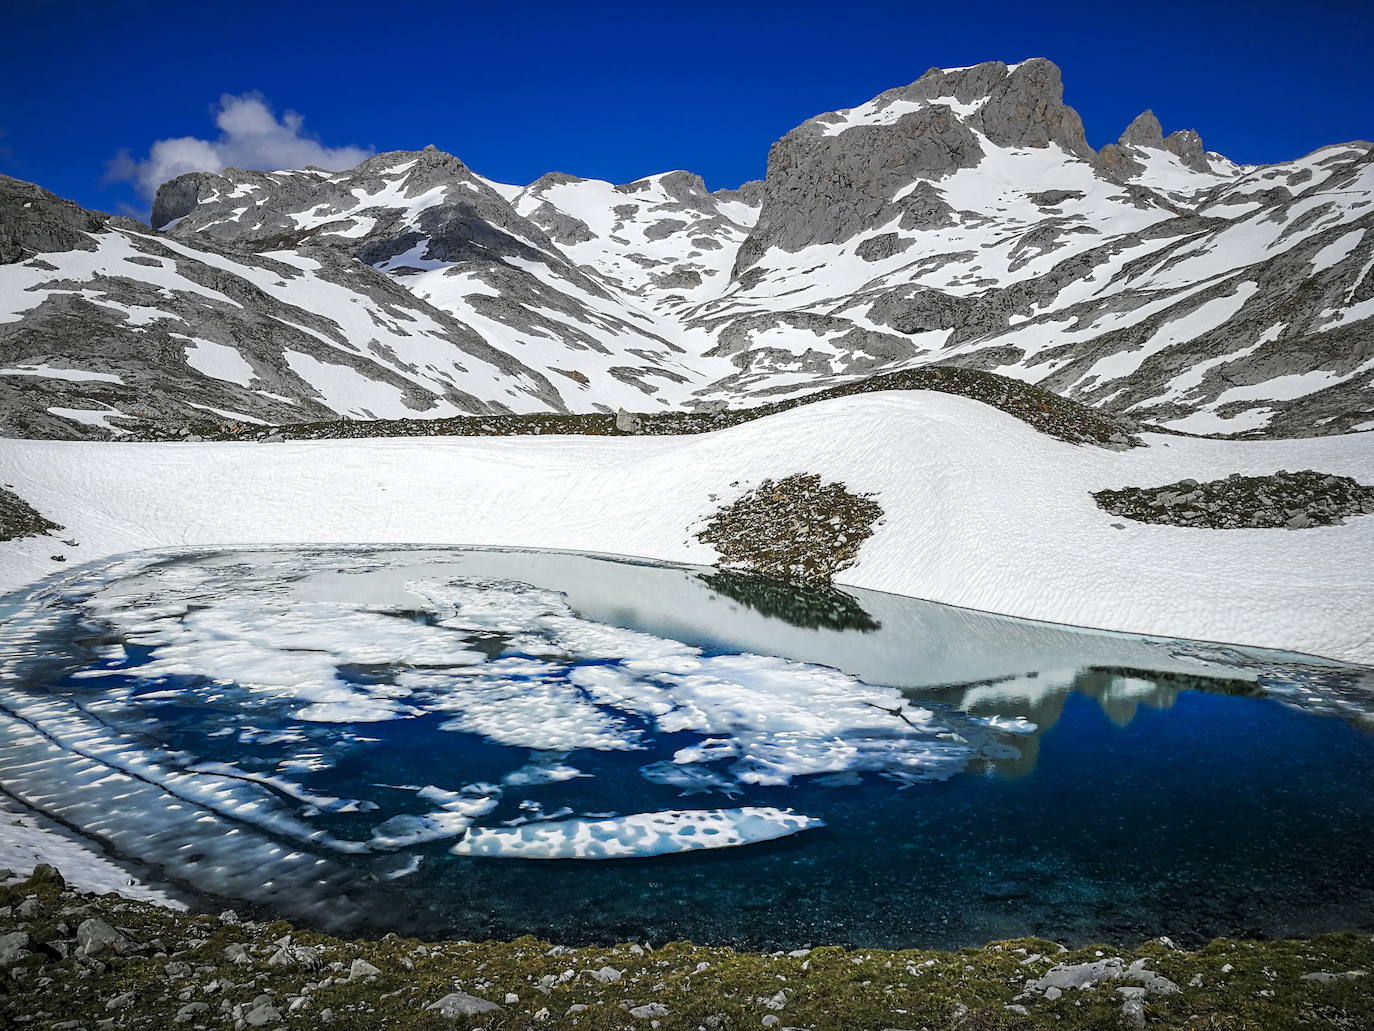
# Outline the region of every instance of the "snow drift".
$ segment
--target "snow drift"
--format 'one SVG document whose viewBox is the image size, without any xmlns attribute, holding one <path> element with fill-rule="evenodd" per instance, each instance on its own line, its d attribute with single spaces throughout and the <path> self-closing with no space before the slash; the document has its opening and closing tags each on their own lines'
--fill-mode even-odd
<svg viewBox="0 0 1374 1031">
<path fill-rule="evenodd" d="M 710 565 L 717 556 L 691 532 L 720 506 L 766 479 L 810 471 L 876 497 L 886 515 L 841 582 L 1006 614 L 1101 628 L 1297 650 L 1350 661 L 1374 662 L 1374 633 L 1366 616 L 1374 607 L 1374 518 L 1307 530 L 1204 530 L 1126 522 L 1095 507 L 1091 490 L 1311 467 L 1374 483 L 1374 434 L 1272 441 L 1224 441 L 1146 434 L 1146 447 L 1115 451 L 1064 444 L 978 402 L 930 391 L 870 394 L 817 403 L 715 433 L 678 438 L 551 437 L 336 440 L 273 444 L 137 444 L 0 440 L 0 479 L 58 524 L 76 548 L 44 536 L 0 544 L 0 588 L 15 588 L 58 570 L 50 555 L 81 561 L 149 547 L 332 543 L 433 543 L 512 546 L 607 552 Z"/>
</svg>

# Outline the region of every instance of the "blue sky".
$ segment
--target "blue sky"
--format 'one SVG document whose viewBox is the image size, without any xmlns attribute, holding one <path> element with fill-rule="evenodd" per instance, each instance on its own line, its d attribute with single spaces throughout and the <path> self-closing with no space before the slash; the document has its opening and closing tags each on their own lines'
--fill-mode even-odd
<svg viewBox="0 0 1374 1031">
<path fill-rule="evenodd" d="M 255 94 L 276 113 L 295 111 L 301 123 L 277 130 L 286 142 L 304 136 L 328 148 L 413 149 L 433 142 L 492 179 L 524 183 L 551 169 L 618 181 L 685 166 L 718 188 L 763 175 L 769 144 L 807 116 L 856 104 L 929 68 L 1044 55 L 1063 68 L 1067 101 L 1081 112 L 1094 146 L 1113 140 L 1140 109 L 1154 108 L 1166 130 L 1197 128 L 1207 147 L 1248 163 L 1292 158 L 1325 143 L 1374 137 L 1374 3 L 1325 0 L 1292 3 L 1156 3 L 848 2 L 626 4 L 563 2 L 399 4 L 236 1 L 216 4 L 114 0 L 98 3 L 16 0 L 4 12 L 7 66 L 0 92 L 0 170 L 102 210 L 146 209 L 146 183 L 110 179 L 110 162 L 125 151 L 136 169 L 156 140 L 183 137 L 216 140 L 220 97 Z M 230 117 L 263 117 L 263 108 L 230 106 Z"/>
</svg>

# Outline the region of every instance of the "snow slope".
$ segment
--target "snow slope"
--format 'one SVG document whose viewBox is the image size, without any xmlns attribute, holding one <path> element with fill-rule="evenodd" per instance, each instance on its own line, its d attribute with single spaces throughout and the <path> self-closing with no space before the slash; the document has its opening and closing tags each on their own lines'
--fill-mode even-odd
<svg viewBox="0 0 1374 1031">
<path fill-rule="evenodd" d="M 404 542 L 515 546 L 605 552 L 708 564 L 717 556 L 691 533 L 715 508 L 767 478 L 811 471 L 875 495 L 887 514 L 842 582 L 1012 615 L 1102 628 L 1297 650 L 1356 662 L 1374 662 L 1374 518 L 1310 530 L 1199 530 L 1124 522 L 1096 508 L 1089 490 L 1311 467 L 1374 483 L 1374 434 L 1272 441 L 1225 441 L 1146 435 L 1148 446 L 1123 452 L 1065 444 L 979 402 L 935 392 L 864 394 L 810 405 L 714 433 L 682 437 L 533 437 L 334 440 L 269 444 L 157 444 L 0 440 L 0 478 L 81 544 L 69 549 L 50 537 L 0 543 L 0 588 L 16 588 L 60 569 L 48 557 L 59 552 L 76 562 L 151 547 L 265 544 Z"/>
</svg>

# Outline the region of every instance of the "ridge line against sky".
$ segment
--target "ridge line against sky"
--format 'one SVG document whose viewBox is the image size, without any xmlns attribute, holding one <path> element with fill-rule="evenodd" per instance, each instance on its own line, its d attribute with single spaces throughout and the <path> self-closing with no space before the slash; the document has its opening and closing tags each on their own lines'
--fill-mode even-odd
<svg viewBox="0 0 1374 1031">
<path fill-rule="evenodd" d="M 424 14 L 356 2 L 286 5 L 243 0 L 231 9 L 143 0 L 33 0 L 6 12 L 10 71 L 0 93 L 0 172 L 32 181 L 90 207 L 145 214 L 155 175 L 209 162 L 351 165 L 370 152 L 438 146 L 493 180 L 524 184 L 553 169 L 622 183 L 678 167 L 701 174 L 713 190 L 763 176 L 769 144 L 809 116 L 851 106 L 917 78 L 928 68 L 1044 56 L 1063 68 L 1066 102 L 1080 111 L 1093 146 L 1112 142 L 1138 112 L 1151 107 L 1168 131 L 1196 128 L 1206 147 L 1246 164 L 1289 160 L 1326 144 L 1374 137 L 1373 4 L 1317 0 L 1297 8 L 1265 0 L 1247 4 L 1161 0 L 1146 12 L 1079 1 L 1028 5 L 992 0 L 956 10 L 882 1 L 733 5 L 712 0 L 673 10 L 535 2 L 510 10 L 469 3 L 444 4 Z M 233 132 L 234 115 L 256 120 L 275 139 L 256 151 Z M 181 140 L 163 165 L 139 165 L 158 141 Z"/>
</svg>

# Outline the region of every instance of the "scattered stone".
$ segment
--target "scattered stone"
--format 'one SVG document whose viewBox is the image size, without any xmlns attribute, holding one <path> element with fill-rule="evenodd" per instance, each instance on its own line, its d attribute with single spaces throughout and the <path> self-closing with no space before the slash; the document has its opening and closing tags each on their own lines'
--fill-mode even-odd
<svg viewBox="0 0 1374 1031">
<path fill-rule="evenodd" d="M 426 1010 L 433 1011 L 446 1018 L 456 1018 L 500 1010 L 501 1006 L 484 999 L 461 992 L 454 992 L 425 1007 Z"/>
<path fill-rule="evenodd" d="M 80 924 L 76 933 L 76 939 L 80 953 L 85 956 L 94 957 L 109 948 L 117 950 L 130 944 L 128 938 L 105 921 L 96 917 L 86 919 Z"/>
<path fill-rule="evenodd" d="M 1026 982 L 1025 991 L 1043 993 L 1051 987 L 1063 991 L 1089 988 L 1103 980 L 1119 980 L 1126 971 L 1120 958 L 1111 958 L 1086 963 L 1069 965 L 1057 964 L 1040 978 Z"/>
<path fill-rule="evenodd" d="M 668 1007 L 660 1003 L 655 1002 L 631 1008 L 628 1012 L 630 1015 L 639 1019 L 649 1019 L 665 1017 L 670 1013 Z"/>
<path fill-rule="evenodd" d="M 1121 1008 L 1121 1020 L 1124 1025 L 1134 1031 L 1142 1031 L 1146 1025 L 1146 1008 L 1142 989 L 1133 990 L 1142 993 L 1126 995 Z M 1131 989 L 1119 989 L 1124 993 L 1132 991 Z"/>
<path fill-rule="evenodd" d="M 352 961 L 347 978 L 349 982 L 361 977 L 374 977 L 381 974 L 381 970 L 369 962 L 361 958 L 356 958 Z"/>
<path fill-rule="evenodd" d="M 25 959 L 29 954 L 28 947 L 31 939 L 26 931 L 16 931 L 0 935 L 0 968 L 6 969 Z"/>
<path fill-rule="evenodd" d="M 276 1007 L 271 996 L 263 995 L 255 999 L 249 1008 L 244 1011 L 241 1019 L 249 1027 L 261 1027 L 270 1023 L 274 1023 L 282 1019 L 282 1014 Z"/>
<path fill-rule="evenodd" d="M 1204 483 L 1188 478 L 1158 487 L 1130 487 L 1093 493 L 1098 507 L 1112 514 L 1147 523 L 1218 529 L 1267 528 L 1305 529 L 1340 524 L 1348 517 L 1374 513 L 1374 486 L 1362 484 L 1352 478 L 1306 470 L 1291 472 L 1281 470 L 1268 476 L 1233 475 Z"/>
<path fill-rule="evenodd" d="M 1327 972 L 1318 972 L 1301 975 L 1301 980 L 1323 983 L 1330 983 L 1345 980 L 1353 980 L 1368 976 L 1368 971 L 1362 970 L 1352 970 L 1341 973 Z"/>
<path fill-rule="evenodd" d="M 47 885 L 62 890 L 68 886 L 63 876 L 57 868 L 47 863 L 39 863 L 34 867 L 29 879 L 37 885 Z"/>
<path fill-rule="evenodd" d="M 840 482 L 823 483 L 817 474 L 796 474 L 777 481 L 769 479 L 716 512 L 696 537 L 716 549 L 724 566 L 791 580 L 826 581 L 855 562 L 861 544 L 872 535 L 874 525 L 884 512 L 868 495 L 853 494 Z"/>
</svg>

